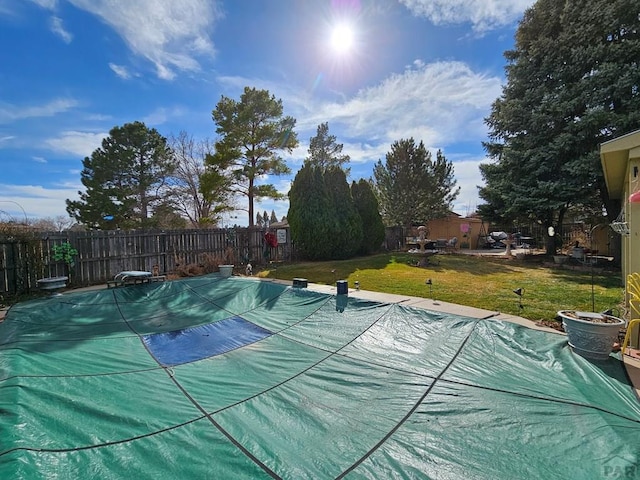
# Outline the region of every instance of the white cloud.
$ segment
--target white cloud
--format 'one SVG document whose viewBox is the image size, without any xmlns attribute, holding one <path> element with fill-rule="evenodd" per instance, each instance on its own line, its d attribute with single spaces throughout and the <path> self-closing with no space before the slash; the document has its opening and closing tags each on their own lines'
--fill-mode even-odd
<svg viewBox="0 0 640 480">
<path fill-rule="evenodd" d="M 62 133 L 60 137 L 47 139 L 44 143 L 53 150 L 60 152 L 70 153 L 79 157 L 83 157 L 90 156 L 93 151 L 100 147 L 102 140 L 108 136 L 108 133 L 81 132 L 79 131 L 67 131 Z"/>
<path fill-rule="evenodd" d="M 110 115 L 100 114 L 89 114 L 86 118 L 86 120 L 91 121 L 98 121 L 102 122 L 107 121 L 111 121 L 114 117 Z"/>
<path fill-rule="evenodd" d="M 426 17 L 436 25 L 445 24 L 456 24 L 470 22 L 475 32 L 484 32 L 500 26 L 511 24 L 519 19 L 527 8 L 534 4 L 536 0 L 400 0 L 414 15 Z"/>
<path fill-rule="evenodd" d="M 83 188 L 81 184 L 71 184 L 57 188 L 46 188 L 40 185 L 20 185 L 0 184 L 0 191 L 3 193 L 0 196 L 0 210 L 18 221 L 23 220 L 25 215 L 29 218 L 55 217 L 59 215 L 67 216 L 65 199 L 70 199 L 74 200 L 78 199 L 78 190 Z"/>
<path fill-rule="evenodd" d="M 38 156 L 33 156 L 32 159 L 33 160 L 38 163 L 47 163 L 47 161 L 44 157 Z"/>
<path fill-rule="evenodd" d="M 9 123 L 15 121 L 29 118 L 44 117 L 49 117 L 66 112 L 78 105 L 76 100 L 68 98 L 60 98 L 51 101 L 43 105 L 29 106 L 18 106 L 10 104 L 4 104 L 0 103 L 0 123 Z"/>
<path fill-rule="evenodd" d="M 34 3 L 35 3 L 41 7 L 50 10 L 54 10 L 57 6 L 57 0 L 30 0 Z"/>
<path fill-rule="evenodd" d="M 66 30 L 63 25 L 62 19 L 54 15 L 51 19 L 51 30 L 62 39 L 65 43 L 70 44 L 74 36 Z"/>
<path fill-rule="evenodd" d="M 347 137 L 363 138 L 372 145 L 392 142 L 399 139 L 413 136 L 416 141 L 422 141 L 429 147 L 451 143 L 455 141 L 484 137 L 486 133 L 483 121 L 492 103 L 501 93 L 501 80 L 497 77 L 488 76 L 471 70 L 466 64 L 459 62 L 442 62 L 427 64 L 417 62 L 400 74 L 394 74 L 378 85 L 361 91 L 349 101 L 310 105 L 303 99 L 297 98 L 297 108 L 302 110 L 296 117 L 302 119 L 298 124 L 303 128 L 312 128 L 327 120 L 333 130 L 338 123 Z"/>
<path fill-rule="evenodd" d="M 180 107 L 167 108 L 162 107 L 158 108 L 149 114 L 143 117 L 142 121 L 148 126 L 155 126 L 160 125 L 176 118 L 184 115 L 185 110 Z"/>
<path fill-rule="evenodd" d="M 169 80 L 175 77 L 174 70 L 197 71 L 200 67 L 196 57 L 200 55 L 213 55 L 215 50 L 209 35 L 216 22 L 223 16 L 217 2 L 210 0 L 68 0 L 74 5 L 99 17 L 119 34 L 135 54 L 145 57 L 155 65 L 158 77 Z"/>
<path fill-rule="evenodd" d="M 17 138 L 14 136 L 10 135 L 8 136 L 0 137 L 0 147 L 2 143 L 7 142 L 11 140 Z"/>
<path fill-rule="evenodd" d="M 119 77 L 123 79 L 128 79 L 132 76 L 131 75 L 128 70 L 125 66 L 118 65 L 113 63 L 108 64 L 111 70 Z"/>
<path fill-rule="evenodd" d="M 363 143 L 343 143 L 343 154 L 349 155 L 351 164 L 367 163 L 372 161 L 376 161 L 379 159 L 383 159 L 389 150 L 389 145 L 386 143 L 373 144 Z"/>
</svg>

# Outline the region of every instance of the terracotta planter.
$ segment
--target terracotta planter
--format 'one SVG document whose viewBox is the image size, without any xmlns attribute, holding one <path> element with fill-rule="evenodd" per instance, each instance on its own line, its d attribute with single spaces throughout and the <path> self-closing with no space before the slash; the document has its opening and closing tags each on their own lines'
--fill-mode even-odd
<svg viewBox="0 0 640 480">
<path fill-rule="evenodd" d="M 218 265 L 219 270 L 222 277 L 229 277 L 232 275 L 233 271 L 234 265 Z"/>
<path fill-rule="evenodd" d="M 612 350 L 613 344 L 617 341 L 620 328 L 626 323 L 622 319 L 608 315 L 599 313 L 584 312 L 567 310 L 562 310 L 557 313 L 561 318 L 564 329 L 567 334 L 570 347 L 577 354 L 589 359 L 596 360 L 607 360 Z"/>
</svg>

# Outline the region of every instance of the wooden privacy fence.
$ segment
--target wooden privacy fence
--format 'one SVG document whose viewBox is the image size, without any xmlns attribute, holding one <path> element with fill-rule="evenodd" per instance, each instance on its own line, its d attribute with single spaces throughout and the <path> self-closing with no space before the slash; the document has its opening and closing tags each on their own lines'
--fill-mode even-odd
<svg viewBox="0 0 640 480">
<path fill-rule="evenodd" d="M 293 251 L 288 228 L 278 230 L 278 247 L 265 246 L 263 229 L 236 228 L 232 229 L 182 230 L 168 231 L 101 231 L 49 233 L 32 233 L 30 240 L 21 240 L 10 237 L 0 238 L 0 295 L 26 293 L 36 289 L 38 278 L 62 276 L 69 276 L 66 263 L 53 261 L 53 247 L 67 242 L 78 251 L 72 268 L 70 284 L 77 287 L 103 283 L 111 279 L 119 272 L 129 270 L 152 271 L 157 264 L 161 273 L 170 273 L 187 269 L 189 265 L 202 266 L 215 266 L 221 263 L 231 263 L 238 266 L 248 263 L 263 264 L 269 261 L 291 260 Z"/>
</svg>

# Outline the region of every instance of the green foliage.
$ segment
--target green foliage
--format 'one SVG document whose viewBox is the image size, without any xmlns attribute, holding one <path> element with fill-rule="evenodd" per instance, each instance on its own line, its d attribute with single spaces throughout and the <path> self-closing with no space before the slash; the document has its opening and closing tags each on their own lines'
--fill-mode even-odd
<svg viewBox="0 0 640 480">
<path fill-rule="evenodd" d="M 287 216 L 290 227 L 292 239 L 295 243 L 297 250 L 303 258 L 314 260 L 331 258 L 332 246 L 331 238 L 333 234 L 333 208 L 331 199 L 325 187 L 322 169 L 305 164 L 297 173 L 289 193 L 289 199 L 290 205 Z"/>
<path fill-rule="evenodd" d="M 58 245 L 54 245 L 52 248 L 52 259 L 56 262 L 62 261 L 69 267 L 73 267 L 75 264 L 75 258 L 78 254 L 78 252 L 69 242 L 65 242 Z"/>
<path fill-rule="evenodd" d="M 290 209 L 287 216 L 293 239 L 302 255 L 310 259 L 349 258 L 361 249 L 362 235 L 362 221 L 351 195 L 343 165 L 349 161 L 349 156 L 341 154 L 342 145 L 336 143 L 336 137 L 328 134 L 328 124 L 324 123 L 318 126 L 317 135 L 310 139 L 309 156 L 305 161 L 303 167 L 298 173 L 290 191 Z"/>
<path fill-rule="evenodd" d="M 155 206 L 163 201 L 162 189 L 167 179 L 174 172 L 175 164 L 165 138 L 154 129 L 150 129 L 140 122 L 133 122 L 112 129 L 99 148 L 83 160 L 83 169 L 81 173 L 81 182 L 86 187 L 86 192 L 79 192 L 80 200 L 76 201 L 66 200 L 67 211 L 72 218 L 91 228 L 138 228 L 148 226 L 150 217 Z M 108 215 L 112 220 L 105 219 Z"/>
<path fill-rule="evenodd" d="M 399 225 L 408 227 L 412 224 L 427 224 L 430 220 L 446 216 L 450 210 L 452 203 L 458 195 L 460 189 L 456 187 L 452 163 L 446 160 L 441 151 L 437 151 L 436 160 L 432 159 L 431 153 L 427 151 L 422 141 L 416 146 L 414 138 L 394 142 L 384 164 L 379 160 L 374 167 L 374 189 L 380 205 L 380 212 L 386 225 L 392 226 Z"/>
<path fill-rule="evenodd" d="M 272 184 L 258 184 L 259 179 L 265 176 L 288 174 L 290 170 L 284 161 L 277 153 L 282 150 L 290 153 L 299 144 L 294 129 L 297 120 L 289 116 L 283 116 L 282 100 L 278 100 L 266 90 L 245 87 L 239 102 L 223 96 L 212 113 L 213 120 L 217 126 L 216 131 L 221 137 L 215 144 L 216 152 L 205 159 L 206 166 L 219 174 L 228 170 L 231 174 L 232 193 L 248 197 L 249 226 L 254 226 L 254 201 L 263 198 L 279 199 L 283 197 Z M 206 177 L 201 180 L 203 191 L 207 192 L 220 181 L 220 177 L 213 181 Z"/>
<path fill-rule="evenodd" d="M 343 259 L 353 257 L 361 248 L 363 233 L 363 224 L 351 194 L 345 173 L 339 166 L 332 166 L 325 169 L 323 177 L 324 185 L 330 200 L 333 220 L 328 241 L 331 246 L 331 253 L 329 258 L 336 259 Z"/>
<path fill-rule="evenodd" d="M 371 185 L 368 181 L 360 178 L 359 182 L 352 182 L 351 187 L 351 193 L 354 203 L 362 222 L 363 230 L 363 235 L 361 245 L 358 254 L 367 255 L 378 251 L 385 237 L 385 228 L 379 210 L 379 206 Z"/>
<path fill-rule="evenodd" d="M 317 132 L 316 136 L 311 138 L 308 151 L 310 156 L 304 161 L 309 162 L 313 165 L 323 169 L 330 167 L 338 167 L 343 169 L 348 174 L 349 170 L 344 168 L 344 164 L 350 162 L 350 156 L 342 154 L 343 144 L 337 144 L 335 135 L 329 135 L 329 131 L 328 122 L 320 124 L 317 128 Z"/>
<path fill-rule="evenodd" d="M 362 240 L 362 222 L 352 199 L 344 171 L 335 166 L 325 169 L 306 163 L 295 177 L 290 193 L 290 207 L 287 215 L 292 237 L 297 249 L 304 258 L 313 259 L 338 259 L 351 257 L 360 249 Z"/>
<path fill-rule="evenodd" d="M 537 220 L 546 225 L 561 225 L 566 212 L 571 209 L 582 210 L 592 215 L 605 207 L 610 218 L 615 218 L 620 211 L 620 202 L 609 198 L 599 158 L 599 144 L 640 127 L 640 69 L 637 62 L 640 57 L 640 19 L 636 0 L 583 0 L 568 2 L 538 0 L 525 14 L 517 30 L 515 49 L 505 53 L 507 80 L 502 96 L 494 102 L 491 114 L 486 120 L 490 130 L 490 141 L 484 145 L 493 162 L 480 166 L 485 185 L 479 192 L 486 204 L 478 207 L 483 218 L 501 222 L 517 219 Z"/>
</svg>

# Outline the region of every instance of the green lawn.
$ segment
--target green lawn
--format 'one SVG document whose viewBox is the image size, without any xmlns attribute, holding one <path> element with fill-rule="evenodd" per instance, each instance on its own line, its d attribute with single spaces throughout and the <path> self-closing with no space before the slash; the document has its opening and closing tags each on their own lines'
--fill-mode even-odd
<svg viewBox="0 0 640 480">
<path fill-rule="evenodd" d="M 578 270 L 543 265 L 543 256 L 529 256 L 523 261 L 465 255 L 437 255 L 431 258 L 428 267 L 415 267 L 416 257 L 405 253 L 392 253 L 339 261 L 280 264 L 258 274 L 263 277 L 291 280 L 296 277 L 307 278 L 311 283 L 334 284 L 336 280 L 346 279 L 352 289 L 355 281 L 359 281 L 361 289 L 366 290 L 430 298 L 429 286 L 424 283 L 428 279 L 432 280 L 432 297 L 438 300 L 518 315 L 536 321 L 554 319 L 558 310 L 565 309 L 592 311 L 592 300 L 596 311 L 620 307 L 623 301 L 623 284 L 620 272 L 584 267 Z M 525 291 L 522 299 L 523 309 L 519 307 L 518 296 L 512 291 L 520 287 Z"/>
</svg>

